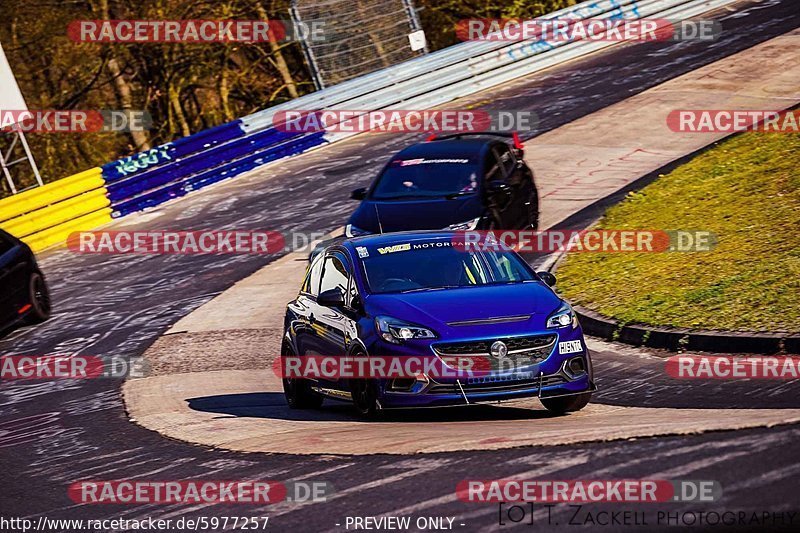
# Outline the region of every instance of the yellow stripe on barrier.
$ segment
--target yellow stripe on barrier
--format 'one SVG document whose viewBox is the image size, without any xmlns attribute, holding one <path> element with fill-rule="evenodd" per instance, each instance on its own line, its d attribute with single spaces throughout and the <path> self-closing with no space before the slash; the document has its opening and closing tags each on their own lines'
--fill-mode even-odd
<svg viewBox="0 0 800 533">
<path fill-rule="evenodd" d="M 97 167 L 74 175 L 0 200 L 0 222 L 5 221 L 50 205 L 105 186 L 105 181 L 102 176 L 102 168 Z"/>
<path fill-rule="evenodd" d="M 76 218 L 99 210 L 110 205 L 110 201 L 106 195 L 106 189 L 103 187 L 48 206 L 15 218 L 0 223 L 1 228 L 18 237 L 23 238 Z"/>
<path fill-rule="evenodd" d="M 68 236 L 73 232 L 86 231 L 92 230 L 112 221 L 111 215 L 112 209 L 108 207 L 95 212 L 87 214 L 46 230 L 21 239 L 28 244 L 35 253 L 53 245 L 65 242 Z"/>
</svg>

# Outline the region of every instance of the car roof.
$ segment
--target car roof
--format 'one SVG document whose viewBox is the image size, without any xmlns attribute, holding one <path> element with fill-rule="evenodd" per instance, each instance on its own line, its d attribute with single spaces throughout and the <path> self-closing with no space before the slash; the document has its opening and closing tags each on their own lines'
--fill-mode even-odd
<svg viewBox="0 0 800 533">
<path fill-rule="evenodd" d="M 412 145 L 402 150 L 395 155 L 392 160 L 426 157 L 435 157 L 439 158 L 450 157 L 459 157 L 480 156 L 484 148 L 490 144 L 497 142 L 497 139 L 477 136 L 479 137 L 471 137 L 447 139 L 423 142 Z"/>
</svg>

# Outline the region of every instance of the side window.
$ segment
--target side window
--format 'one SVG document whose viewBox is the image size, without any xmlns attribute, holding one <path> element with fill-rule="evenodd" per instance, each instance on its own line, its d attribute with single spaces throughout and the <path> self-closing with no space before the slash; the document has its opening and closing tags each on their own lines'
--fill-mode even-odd
<svg viewBox="0 0 800 533">
<path fill-rule="evenodd" d="M 307 274 L 300 291 L 317 297 L 319 291 L 320 277 L 322 270 L 323 260 L 320 255 L 312 265 Z"/>
<path fill-rule="evenodd" d="M 350 274 L 343 261 L 339 256 L 335 255 L 325 258 L 319 292 L 323 292 L 331 289 L 338 288 L 344 296 L 347 293 Z"/>
</svg>

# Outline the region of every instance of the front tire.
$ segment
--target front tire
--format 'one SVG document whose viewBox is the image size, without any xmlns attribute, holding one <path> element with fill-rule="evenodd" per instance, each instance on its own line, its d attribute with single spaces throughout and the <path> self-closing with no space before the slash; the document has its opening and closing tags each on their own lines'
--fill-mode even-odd
<svg viewBox="0 0 800 533">
<path fill-rule="evenodd" d="M 554 414 L 564 414 L 570 412 L 575 412 L 584 408 L 590 401 L 592 396 L 591 392 L 554 398 L 542 398 L 540 401 L 547 410 Z"/>
<path fill-rule="evenodd" d="M 351 381 L 351 393 L 354 407 L 360 416 L 365 419 L 370 420 L 379 419 L 382 415 L 382 410 L 378 398 L 378 386 L 376 381 L 372 379 L 355 379 Z"/>
<path fill-rule="evenodd" d="M 51 316 L 51 302 L 48 287 L 42 274 L 38 272 L 33 272 L 29 278 L 28 293 L 31 309 L 26 319 L 27 323 L 34 324 L 44 322 Z"/>
</svg>

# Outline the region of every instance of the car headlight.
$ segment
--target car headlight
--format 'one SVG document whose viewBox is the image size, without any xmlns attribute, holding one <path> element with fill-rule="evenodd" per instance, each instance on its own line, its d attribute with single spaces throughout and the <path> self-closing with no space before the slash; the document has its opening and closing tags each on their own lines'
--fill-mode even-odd
<svg viewBox="0 0 800 533">
<path fill-rule="evenodd" d="M 477 226 L 481 219 L 481 217 L 474 218 L 475 219 L 460 223 L 450 225 L 445 229 L 460 231 L 468 231 L 475 230 Z"/>
<path fill-rule="evenodd" d="M 345 228 L 345 236 L 349 238 L 364 235 L 370 234 L 371 232 L 362 229 L 355 226 L 351 224 L 347 224 Z"/>
<path fill-rule="evenodd" d="M 577 316 L 574 312 L 569 304 L 564 303 L 560 308 L 547 319 L 546 327 L 549 329 L 554 328 L 563 328 L 571 325 L 574 329 L 578 324 Z"/>
<path fill-rule="evenodd" d="M 436 338 L 436 335 L 429 329 L 387 316 L 377 316 L 375 319 L 375 327 L 382 339 L 391 343 L 398 344 L 405 340 Z"/>
</svg>

